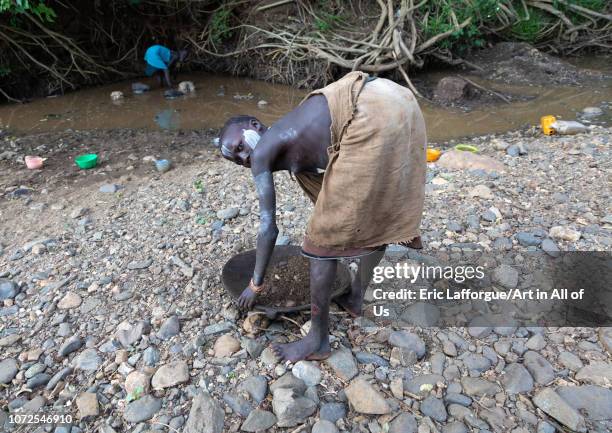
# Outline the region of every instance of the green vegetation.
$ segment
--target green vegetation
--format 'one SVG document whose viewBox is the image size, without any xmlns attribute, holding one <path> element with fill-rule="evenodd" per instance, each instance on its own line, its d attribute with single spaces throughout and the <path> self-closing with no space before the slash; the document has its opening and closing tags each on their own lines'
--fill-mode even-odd
<svg viewBox="0 0 612 433">
<path fill-rule="evenodd" d="M 31 13 L 37 16 L 41 21 L 50 23 L 55 21 L 57 16 L 54 10 L 46 5 L 45 5 L 44 1 L 32 2 L 28 0 L 0 0 L 0 13 L 8 13 L 15 15 L 26 13 Z"/>
<path fill-rule="evenodd" d="M 216 44 L 220 43 L 232 36 L 232 33 L 230 25 L 230 21 L 232 10 L 228 7 L 223 6 L 215 11 L 212 16 L 210 24 L 210 37 L 212 42 Z"/>
</svg>

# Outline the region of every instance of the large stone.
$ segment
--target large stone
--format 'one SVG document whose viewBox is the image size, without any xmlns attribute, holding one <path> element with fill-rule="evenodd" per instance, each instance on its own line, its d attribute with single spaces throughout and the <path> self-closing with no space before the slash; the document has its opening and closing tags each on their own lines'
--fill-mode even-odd
<svg viewBox="0 0 612 433">
<path fill-rule="evenodd" d="M 383 415 L 391 412 L 391 408 L 387 402 L 383 397 L 372 385 L 362 378 L 356 378 L 345 390 L 345 392 L 349 402 L 355 411 L 365 414 L 374 415 Z"/>
<path fill-rule="evenodd" d="M 475 90 L 473 86 L 465 80 L 459 77 L 449 76 L 441 79 L 436 86 L 434 93 L 434 98 L 439 101 L 448 103 L 451 102 L 458 102 L 464 99 L 472 97 L 475 94 Z"/>
<path fill-rule="evenodd" d="M 549 383 L 554 380 L 555 374 L 552 365 L 543 356 L 536 352 L 532 351 L 527 351 L 524 355 L 524 365 L 537 383 L 544 385 Z"/>
<path fill-rule="evenodd" d="M 171 363 L 164 365 L 157 370 L 153 376 L 151 382 L 154 389 L 162 389 L 171 387 L 189 381 L 189 369 L 187 365 L 184 361 L 176 361 Z"/>
<path fill-rule="evenodd" d="M 126 421 L 130 423 L 137 423 L 151 419 L 161 408 L 162 401 L 150 395 L 146 395 L 130 403 L 126 407 L 123 416 Z"/>
<path fill-rule="evenodd" d="M 238 216 L 239 212 L 239 208 L 234 207 L 230 207 L 217 211 L 217 218 L 221 220 L 229 220 L 234 218 Z"/>
<path fill-rule="evenodd" d="M 270 390 L 273 395 L 276 391 L 280 389 L 289 389 L 294 390 L 296 394 L 301 395 L 306 391 L 306 385 L 303 380 L 296 378 L 290 371 L 282 376 L 270 385 Z"/>
<path fill-rule="evenodd" d="M 318 420 L 313 426 L 311 433 L 338 433 L 338 429 L 337 428 L 334 424 L 329 421 L 325 420 Z"/>
<path fill-rule="evenodd" d="M 437 383 L 446 383 L 446 379 L 442 376 L 437 374 L 428 374 L 424 375 L 420 375 L 405 381 L 404 385 L 404 389 L 413 394 L 421 394 L 426 395 L 435 387 Z"/>
<path fill-rule="evenodd" d="M 575 379 L 581 381 L 590 382 L 597 385 L 609 387 L 612 385 L 612 364 L 603 362 L 592 362 L 592 363 L 581 368 L 575 375 Z"/>
<path fill-rule="evenodd" d="M 240 349 L 240 342 L 229 334 L 224 334 L 217 339 L 214 345 L 214 357 L 219 358 L 229 357 Z"/>
<path fill-rule="evenodd" d="M 345 348 L 334 351 L 329 358 L 324 362 L 332 368 L 335 375 L 342 380 L 347 382 L 354 378 L 358 373 L 358 369 L 357 364 L 350 350 Z"/>
<path fill-rule="evenodd" d="M 581 360 L 578 356 L 573 353 L 567 351 L 563 351 L 559 353 L 558 362 L 563 366 L 573 371 L 577 371 L 584 366 Z"/>
<path fill-rule="evenodd" d="M 575 409 L 579 411 L 590 420 L 597 421 L 612 420 L 612 389 L 591 385 L 584 385 L 582 386 L 563 386 L 556 389 L 557 394 Z"/>
<path fill-rule="evenodd" d="M 10 383 L 17 374 L 19 370 L 16 360 L 11 358 L 9 358 L 0 362 L 0 384 L 6 384 Z"/>
<path fill-rule="evenodd" d="M 490 188 L 485 185 L 481 184 L 472 188 L 469 193 L 469 196 L 474 198 L 477 197 L 487 199 L 493 199 L 494 197 L 492 192 Z"/>
<path fill-rule="evenodd" d="M 555 392 L 550 388 L 544 388 L 533 397 L 533 401 L 535 405 L 550 416 L 571 429 L 578 432 L 586 432 L 586 428 L 585 421 L 581 414 L 571 406 Z"/>
<path fill-rule="evenodd" d="M 225 414 L 223 410 L 216 400 L 207 393 L 200 393 L 194 398 L 188 418 L 183 433 L 223 433 Z"/>
<path fill-rule="evenodd" d="M 551 238 L 559 240 L 563 240 L 573 242 L 575 242 L 579 240 L 581 236 L 581 233 L 568 227 L 562 226 L 555 226 L 550 229 L 549 234 Z"/>
<path fill-rule="evenodd" d="M 319 385 L 322 375 L 321 371 L 313 362 L 305 361 L 299 361 L 292 367 L 292 372 L 295 377 L 304 381 L 307 387 Z"/>
<path fill-rule="evenodd" d="M 443 168 L 458 170 L 474 170 L 481 169 L 487 171 L 504 171 L 505 168 L 503 164 L 488 156 L 475 154 L 471 152 L 455 150 L 451 150 L 443 153 L 437 162 L 437 165 Z"/>
<path fill-rule="evenodd" d="M 127 348 L 132 345 L 136 343 L 140 340 L 142 336 L 149 327 L 148 323 L 141 321 L 133 325 L 128 323 L 124 323 L 120 324 L 115 334 L 117 338 L 122 345 Z"/>
<path fill-rule="evenodd" d="M 277 422 L 277 418 L 273 413 L 259 409 L 256 409 L 251 412 L 243 423 L 241 427 L 241 431 L 251 432 L 255 432 L 266 431 L 272 427 Z"/>
<path fill-rule="evenodd" d="M 71 292 L 67 292 L 62 299 L 58 302 L 57 307 L 60 309 L 70 309 L 75 308 L 81 305 L 83 299 L 77 293 Z"/>
<path fill-rule="evenodd" d="M 503 375 L 501 378 L 501 382 L 507 393 L 512 394 L 530 392 L 533 388 L 533 379 L 530 374 L 524 366 L 517 363 L 508 365 L 505 369 Z"/>
<path fill-rule="evenodd" d="M 79 418 L 85 418 L 99 415 L 99 409 L 97 396 L 95 393 L 85 392 L 79 395 L 76 399 L 76 404 L 79 411 Z"/>
<path fill-rule="evenodd" d="M 325 403 L 321 405 L 319 413 L 320 418 L 334 423 L 340 419 L 344 418 L 346 415 L 346 407 L 343 403 L 335 402 L 330 403 Z"/>
<path fill-rule="evenodd" d="M 233 412 L 238 414 L 243 417 L 247 417 L 253 409 L 252 405 L 248 401 L 242 397 L 231 393 L 225 393 L 223 396 L 223 400 L 227 405 Z"/>
<path fill-rule="evenodd" d="M 425 344 L 421 338 L 417 335 L 407 331 L 402 330 L 398 331 L 395 331 L 390 334 L 388 341 L 392 346 L 401 348 L 413 351 L 416 353 L 418 358 L 422 358 L 425 354 L 426 351 Z"/>
<path fill-rule="evenodd" d="M 289 388 L 281 388 L 274 391 L 272 403 L 273 410 L 278 420 L 277 425 L 280 427 L 291 427 L 303 423 L 306 418 L 313 414 L 316 410 L 317 404 L 309 398 L 297 396 L 294 390 Z"/>
<path fill-rule="evenodd" d="M 77 350 L 83 346 L 83 340 L 79 336 L 75 335 L 65 341 L 60 347 L 58 351 L 59 356 L 64 357 Z"/>
</svg>

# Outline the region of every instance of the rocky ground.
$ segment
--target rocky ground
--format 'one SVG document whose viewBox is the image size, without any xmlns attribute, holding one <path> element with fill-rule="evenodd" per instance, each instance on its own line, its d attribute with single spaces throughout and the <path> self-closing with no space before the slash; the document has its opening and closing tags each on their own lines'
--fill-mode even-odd
<svg viewBox="0 0 612 433">
<path fill-rule="evenodd" d="M 380 327 L 370 314 L 354 321 L 335 307 L 331 318 L 333 355 L 324 362 L 277 363 L 269 348 L 269 342 L 297 339 L 309 317 L 306 313 L 270 321 L 258 313 L 247 317 L 236 310 L 220 281 L 220 268 L 233 254 L 252 248 L 257 230 L 258 206 L 248 172 L 220 158 L 208 131 L 188 133 L 147 133 L 140 131 L 85 132 L 69 131 L 32 137 L 4 137 L 0 173 L 0 431 L 73 433 L 84 432 L 227 432 L 240 431 L 412 433 L 610 431 L 612 424 L 612 328 L 545 327 L 426 327 L 400 321 Z M 482 159 L 450 151 L 428 169 L 426 207 L 423 223 L 424 257 L 455 249 L 478 247 L 486 251 L 514 252 L 517 263 L 525 250 L 555 255 L 558 250 L 610 251 L 612 242 L 610 203 L 611 129 L 596 126 L 577 136 L 544 137 L 536 128 L 464 141 L 481 148 Z M 279 243 L 299 243 L 312 206 L 286 173 L 275 174 L 278 192 Z M 70 415 L 73 421 L 55 426 L 9 423 L 16 413 Z M 64 169 L 87 146 L 103 154 L 100 167 L 88 172 Z M 50 159 L 45 170 L 29 173 L 17 161 L 43 143 Z M 174 168 L 162 174 L 155 171 L 150 156 L 171 158 Z M 392 246 L 383 263 L 394 264 L 409 252 Z M 529 280 L 522 273 L 514 285 Z"/>
</svg>

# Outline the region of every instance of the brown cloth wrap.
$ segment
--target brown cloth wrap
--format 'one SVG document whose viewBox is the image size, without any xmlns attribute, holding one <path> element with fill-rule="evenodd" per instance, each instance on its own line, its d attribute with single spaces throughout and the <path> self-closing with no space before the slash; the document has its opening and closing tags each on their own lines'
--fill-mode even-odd
<svg viewBox="0 0 612 433">
<path fill-rule="evenodd" d="M 338 81 L 308 95 L 322 94 L 326 97 L 331 115 L 331 145 L 328 149 L 329 161 L 324 175 L 305 172 L 295 173 L 296 180 L 315 205 L 307 229 L 303 249 L 305 253 L 317 255 L 326 250 L 328 256 L 339 255 L 350 250 L 371 248 L 393 243 L 409 243 L 418 239 L 423 207 L 426 164 L 426 133 L 422 113 L 411 91 L 389 80 L 379 78 L 366 84 L 367 74 L 360 72 L 351 72 Z"/>
</svg>

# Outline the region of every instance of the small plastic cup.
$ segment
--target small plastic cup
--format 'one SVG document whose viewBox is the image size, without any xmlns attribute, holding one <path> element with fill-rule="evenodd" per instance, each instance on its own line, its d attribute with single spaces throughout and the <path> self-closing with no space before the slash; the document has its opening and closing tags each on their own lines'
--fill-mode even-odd
<svg viewBox="0 0 612 433">
<path fill-rule="evenodd" d="M 85 155 L 80 155 L 75 158 L 75 162 L 79 168 L 84 169 L 89 169 L 93 168 L 97 166 L 98 158 L 99 157 L 95 154 L 83 154 Z"/>
<path fill-rule="evenodd" d="M 44 161 L 44 159 L 40 157 L 36 156 L 32 156 L 28 155 L 29 156 L 25 156 L 24 160 L 26 165 L 28 169 L 38 169 L 42 168 Z"/>
</svg>

